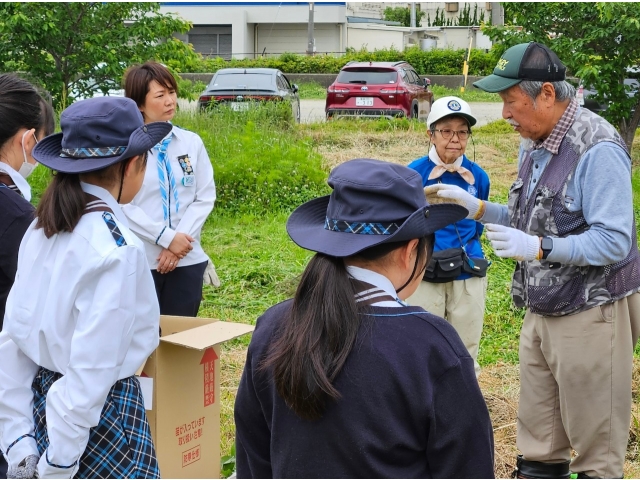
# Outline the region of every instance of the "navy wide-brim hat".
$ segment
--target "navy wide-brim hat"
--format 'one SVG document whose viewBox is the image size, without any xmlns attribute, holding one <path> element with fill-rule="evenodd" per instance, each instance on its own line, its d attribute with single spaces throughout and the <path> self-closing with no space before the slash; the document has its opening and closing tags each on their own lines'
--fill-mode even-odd
<svg viewBox="0 0 640 480">
<path fill-rule="evenodd" d="M 355 159 L 344 163 L 333 169 L 329 175 L 328 184 L 334 189 L 330 195 L 314 199 L 300 206 L 290 215 L 286 226 L 288 234 L 297 245 L 305 249 L 337 257 L 348 257 L 368 248 L 385 243 L 406 241 L 426 236 L 448 225 L 465 218 L 469 214 L 466 208 L 456 204 L 443 204 L 431 205 L 427 203 L 420 173 L 401 165 L 372 159 Z"/>
<path fill-rule="evenodd" d="M 145 125 L 142 115 L 134 101 L 128 98 L 107 96 L 88 99 L 76 102 L 63 111 L 60 118 L 61 133 L 51 135 L 38 142 L 31 155 L 40 163 L 56 171 L 67 173 L 84 173 L 102 169 L 126 159 L 142 154 L 155 146 L 171 131 L 172 125 L 167 122 L 154 122 Z"/>
</svg>

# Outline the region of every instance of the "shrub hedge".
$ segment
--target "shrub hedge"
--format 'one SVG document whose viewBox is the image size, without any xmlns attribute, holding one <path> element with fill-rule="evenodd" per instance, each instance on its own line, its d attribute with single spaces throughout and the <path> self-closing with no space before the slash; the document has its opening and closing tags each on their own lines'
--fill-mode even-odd
<svg viewBox="0 0 640 480">
<path fill-rule="evenodd" d="M 219 57 L 203 59 L 199 62 L 190 64 L 184 71 L 185 73 L 214 72 L 222 68 L 277 68 L 286 73 L 322 73 L 337 74 L 348 61 L 399 61 L 404 60 L 410 63 L 420 75 L 454 75 L 461 74 L 466 54 L 466 49 L 438 49 L 425 51 L 417 47 L 411 47 L 403 51 L 392 49 L 384 49 L 371 52 L 363 49 L 359 51 L 349 50 L 344 56 L 338 57 L 327 55 L 308 56 L 289 53 L 285 53 L 277 57 L 261 57 L 254 59 L 233 59 L 228 61 Z M 469 69 L 469 74 L 483 76 L 491 73 L 495 65 L 495 59 L 490 54 L 478 49 L 473 49 L 470 56 Z"/>
<path fill-rule="evenodd" d="M 213 165 L 217 192 L 216 212 L 234 215 L 250 214 L 258 216 L 277 211 L 289 212 L 307 200 L 329 193 L 329 188 L 326 182 L 327 174 L 322 165 L 322 159 L 309 142 L 296 135 L 289 118 L 276 105 L 266 105 L 250 109 L 246 112 L 234 112 L 229 109 L 219 108 L 200 114 L 185 112 L 176 114 L 174 123 L 197 133 L 201 136 Z"/>
</svg>

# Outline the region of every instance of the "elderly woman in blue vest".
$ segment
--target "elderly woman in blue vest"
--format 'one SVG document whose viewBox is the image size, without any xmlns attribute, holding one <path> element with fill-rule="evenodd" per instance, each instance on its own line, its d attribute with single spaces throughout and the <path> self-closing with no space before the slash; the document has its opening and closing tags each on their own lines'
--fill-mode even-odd
<svg viewBox="0 0 640 480">
<path fill-rule="evenodd" d="M 472 219 L 464 219 L 441 229 L 435 233 L 434 255 L 417 290 L 407 301 L 411 304 L 420 306 L 431 313 L 443 317 L 454 326 L 475 362 L 476 376 L 480 370 L 477 360 L 480 339 L 482 331 L 487 283 L 486 278 L 486 264 L 480 242 L 483 225 Z M 434 102 L 427 120 L 428 136 L 432 145 L 428 155 L 412 162 L 408 167 L 420 172 L 425 187 L 442 183 L 459 186 L 480 200 L 488 200 L 490 184 L 488 176 L 484 170 L 465 156 L 466 147 L 471 134 L 471 127 L 477 123 L 468 103 L 458 97 L 444 97 Z M 431 195 L 427 187 L 428 200 L 432 203 L 442 202 L 435 194 Z"/>
</svg>

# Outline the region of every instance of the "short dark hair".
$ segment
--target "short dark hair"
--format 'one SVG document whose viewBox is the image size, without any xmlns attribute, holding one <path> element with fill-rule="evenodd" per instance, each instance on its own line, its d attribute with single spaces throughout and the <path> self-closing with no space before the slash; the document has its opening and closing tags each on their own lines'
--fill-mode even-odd
<svg viewBox="0 0 640 480">
<path fill-rule="evenodd" d="M 124 82 L 125 92 L 125 96 L 134 100 L 139 107 L 144 105 L 146 97 L 149 91 L 149 85 L 154 80 L 163 86 L 169 89 L 178 90 L 176 80 L 167 67 L 159 63 L 152 61 L 148 61 L 143 64 L 131 66 L 125 73 Z"/>
<path fill-rule="evenodd" d="M 22 128 L 41 130 L 43 123 L 42 107 L 41 106 L 42 98 L 32 84 L 25 80 L 13 74 L 2 74 L 0 77 L 0 148 Z"/>
</svg>

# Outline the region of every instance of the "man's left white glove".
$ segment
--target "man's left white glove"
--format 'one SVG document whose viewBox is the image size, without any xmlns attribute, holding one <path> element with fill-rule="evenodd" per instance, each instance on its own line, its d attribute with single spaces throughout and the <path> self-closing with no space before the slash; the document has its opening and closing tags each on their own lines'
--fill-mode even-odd
<svg viewBox="0 0 640 480">
<path fill-rule="evenodd" d="M 9 467 L 7 473 L 7 479 L 33 479 L 38 478 L 37 472 L 37 468 L 39 460 L 39 457 L 35 455 L 29 455 L 20 462 L 18 464 L 16 467 Z"/>
<path fill-rule="evenodd" d="M 213 263 L 209 257 L 208 262 L 203 276 L 203 280 L 204 284 L 212 286 L 216 288 L 219 287 L 221 283 L 216 271 Z"/>
<path fill-rule="evenodd" d="M 512 258 L 519 261 L 528 261 L 538 259 L 540 248 L 540 242 L 539 237 L 527 234 L 517 229 L 496 224 L 486 224 L 485 226 L 487 231 L 486 235 L 489 240 L 497 256 L 504 258 Z"/>
</svg>

